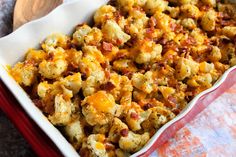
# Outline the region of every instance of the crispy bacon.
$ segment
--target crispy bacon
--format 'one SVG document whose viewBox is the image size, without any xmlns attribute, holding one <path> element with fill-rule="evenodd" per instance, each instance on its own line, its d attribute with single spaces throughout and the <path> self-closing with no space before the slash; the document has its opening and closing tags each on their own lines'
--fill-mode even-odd
<svg viewBox="0 0 236 157">
<path fill-rule="evenodd" d="M 133 119 L 138 120 L 139 119 L 139 115 L 137 113 L 133 112 L 131 112 L 130 117 Z"/>
<path fill-rule="evenodd" d="M 120 131 L 120 135 L 124 137 L 127 137 L 128 135 L 129 130 L 125 128 L 126 129 L 123 129 Z"/>
<path fill-rule="evenodd" d="M 102 50 L 104 50 L 106 52 L 111 52 L 113 47 L 113 44 L 112 43 L 104 42 L 103 40 L 102 45 Z"/>
<path fill-rule="evenodd" d="M 104 90 L 109 91 L 113 90 L 115 87 L 115 85 L 111 82 L 110 81 L 106 83 L 101 85 L 100 88 L 100 89 Z"/>
</svg>

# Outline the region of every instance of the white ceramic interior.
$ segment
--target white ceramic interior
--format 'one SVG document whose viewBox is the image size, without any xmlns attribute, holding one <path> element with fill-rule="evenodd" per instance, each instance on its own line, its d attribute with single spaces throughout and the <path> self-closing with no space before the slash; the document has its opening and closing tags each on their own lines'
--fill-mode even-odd
<svg viewBox="0 0 236 157">
<path fill-rule="evenodd" d="M 27 113 L 37 124 L 49 137 L 56 145 L 61 151 L 64 156 L 75 157 L 79 155 L 58 130 L 53 126 L 41 112 L 33 103 L 28 96 L 24 91 L 14 80 L 8 73 L 6 69 L 6 65 L 12 65 L 21 60 L 22 60 L 25 55 L 25 52 L 31 47 L 38 47 L 40 42 L 44 40 L 45 37 L 52 33 L 61 32 L 61 33 L 70 34 L 76 25 L 85 22 L 90 22 L 87 20 L 91 20 L 93 14 L 101 5 L 105 4 L 109 0 L 79 0 L 64 4 L 60 6 L 53 11 L 48 15 L 38 20 L 33 21 L 24 25 L 9 35 L 0 39 L 0 77 L 2 80 L 17 99 Z M 137 156 L 142 154 L 148 150 L 154 143 L 158 137 L 162 134 L 164 130 L 177 121 L 186 115 L 193 107 L 198 99 L 203 95 L 213 90 L 219 86 L 225 79 L 229 73 L 231 71 L 236 68 L 236 67 L 232 67 L 224 73 L 224 74 L 213 87 L 203 92 L 196 96 L 178 116 L 160 128 L 157 132 L 146 145 L 143 149 L 142 149 L 131 156 Z"/>
</svg>

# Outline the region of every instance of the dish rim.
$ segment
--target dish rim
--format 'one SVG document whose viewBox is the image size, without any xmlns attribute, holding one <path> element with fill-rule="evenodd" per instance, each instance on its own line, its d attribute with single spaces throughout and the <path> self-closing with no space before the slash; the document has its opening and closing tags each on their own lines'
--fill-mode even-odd
<svg viewBox="0 0 236 157">
<path fill-rule="evenodd" d="M 68 156 L 79 156 L 79 155 L 69 142 L 65 138 L 59 130 L 51 124 L 48 120 L 34 104 L 27 94 L 16 82 L 8 73 L 6 66 L 2 64 L 2 60 L 0 57 L 0 78 L 10 91 L 15 97 L 19 103 L 24 109 L 25 111 L 34 121 L 45 133 L 53 142 L 59 149 L 63 155 Z M 131 157 L 143 155 L 150 149 L 154 146 L 155 143 L 164 131 L 168 129 L 172 125 L 186 116 L 192 109 L 197 103 L 201 97 L 213 91 L 219 87 L 226 79 L 230 72 L 236 69 L 236 65 L 224 72 L 224 73 L 217 81 L 212 87 L 200 93 L 196 96 L 186 105 L 185 109 L 180 112 L 175 118 L 168 122 L 159 129 L 152 137 L 149 141 L 142 149 L 135 153 L 131 155 Z M 0 38 L 0 43 L 10 38 L 14 38 L 16 36 L 22 31 L 28 31 L 27 28 L 39 24 L 43 22 L 51 19 L 61 10 L 67 6 L 71 5 L 75 5 L 78 3 L 82 3 L 83 1 L 72 0 L 71 2 L 64 3 L 56 8 L 51 12 L 47 15 L 43 17 L 25 24 L 20 27 L 10 34 L 4 37 Z M 97 0 L 100 1 L 104 1 L 104 5 L 109 0 Z M 38 114 L 33 114 L 34 111 Z M 1 44 L 0 47 L 1 50 Z M 29 110 L 34 110 L 32 111 Z"/>
</svg>

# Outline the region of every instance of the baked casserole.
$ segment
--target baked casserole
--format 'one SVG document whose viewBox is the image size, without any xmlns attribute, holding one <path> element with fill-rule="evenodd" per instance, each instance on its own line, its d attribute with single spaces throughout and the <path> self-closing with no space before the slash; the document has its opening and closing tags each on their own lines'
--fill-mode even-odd
<svg viewBox="0 0 236 157">
<path fill-rule="evenodd" d="M 81 156 L 120 157 L 129 156 L 142 148 L 160 127 L 178 115 L 192 99 L 197 94 L 211 87 L 224 72 L 230 67 L 236 65 L 236 54 L 235 50 L 236 34 L 236 6 L 226 1 L 222 2 L 214 0 L 122 0 L 112 0 L 106 5 L 102 6 L 94 13 L 94 25 L 82 24 L 77 25 L 72 35 L 57 33 L 50 35 L 43 41 L 39 49 L 28 49 L 24 61 L 16 63 L 10 70 L 11 75 L 29 95 L 37 107 L 43 112 L 50 122 L 62 132 Z"/>
</svg>

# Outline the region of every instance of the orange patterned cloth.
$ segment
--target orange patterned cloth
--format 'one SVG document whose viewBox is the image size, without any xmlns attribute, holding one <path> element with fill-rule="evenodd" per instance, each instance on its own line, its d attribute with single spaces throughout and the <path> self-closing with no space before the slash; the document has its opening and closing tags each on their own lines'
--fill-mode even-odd
<svg viewBox="0 0 236 157">
<path fill-rule="evenodd" d="M 216 156 L 225 156 L 229 157 L 231 156 L 235 156 L 236 150 L 236 88 L 236 84 L 235 84 L 219 97 L 204 110 L 200 113 L 190 122 L 177 132 L 174 137 L 170 139 L 164 144 L 151 154 L 151 156 L 156 157 L 156 156 L 161 157 L 193 157 Z"/>
</svg>

